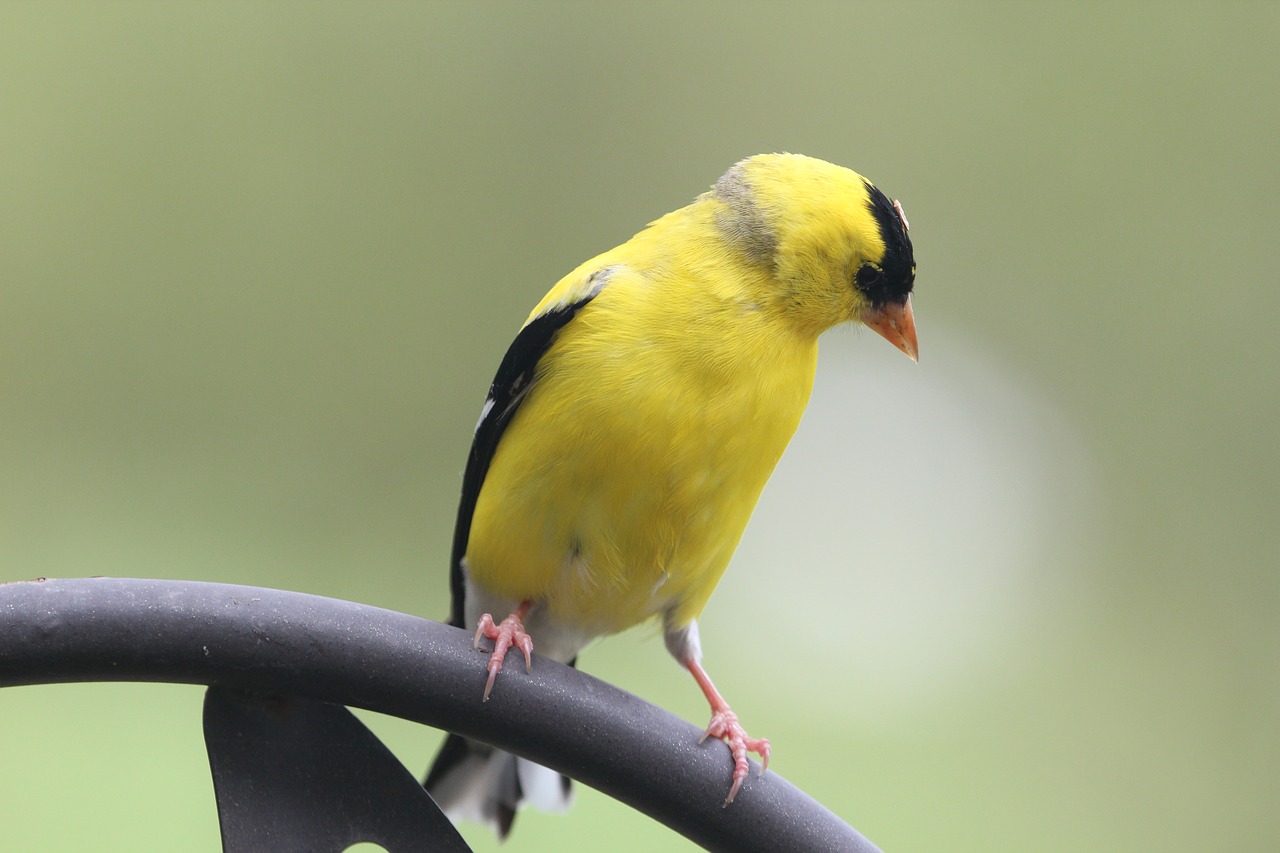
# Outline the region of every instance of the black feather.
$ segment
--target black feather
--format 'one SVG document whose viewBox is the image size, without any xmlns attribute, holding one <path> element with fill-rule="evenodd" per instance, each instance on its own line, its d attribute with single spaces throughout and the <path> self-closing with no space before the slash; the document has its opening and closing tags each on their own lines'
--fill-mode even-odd
<svg viewBox="0 0 1280 853">
<path fill-rule="evenodd" d="M 449 624 L 463 628 L 465 585 L 462 561 L 466 553 L 474 510 L 486 475 L 501 437 L 537 380 L 540 360 L 550 347 L 556 336 L 594 296 L 594 291 L 590 297 L 550 311 L 533 319 L 520 331 L 504 356 L 489 391 L 485 412 L 477 426 L 464 475 L 451 556 L 450 586 L 452 603 Z"/>
<path fill-rule="evenodd" d="M 865 264 L 855 272 L 855 284 L 867 297 L 874 308 L 890 303 L 903 304 L 912 292 L 916 271 L 912 244 L 904 223 L 893 203 L 874 185 L 867 183 L 868 206 L 879 227 L 885 250 L 879 264 Z"/>
</svg>

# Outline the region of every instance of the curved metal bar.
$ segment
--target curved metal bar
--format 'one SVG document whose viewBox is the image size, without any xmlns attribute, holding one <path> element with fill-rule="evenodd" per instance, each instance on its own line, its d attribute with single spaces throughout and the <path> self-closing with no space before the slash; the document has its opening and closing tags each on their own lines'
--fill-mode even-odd
<svg viewBox="0 0 1280 853">
<path fill-rule="evenodd" d="M 489 702 L 478 701 L 483 671 L 466 632 L 413 616 L 341 600 L 268 589 L 199 582 L 104 578 L 27 581 L 0 585 L 0 686 L 89 681 L 146 681 L 201 684 L 302 697 L 381 712 L 480 739 L 563 772 L 639 810 L 708 849 L 742 851 L 846 851 L 878 853 L 877 848 L 831 812 L 772 772 L 759 779 L 753 773 L 732 806 L 721 807 L 732 764 L 728 751 L 717 743 L 697 744 L 700 730 L 656 706 L 581 672 L 541 657 L 527 676 L 521 667 L 508 668 Z"/>
</svg>

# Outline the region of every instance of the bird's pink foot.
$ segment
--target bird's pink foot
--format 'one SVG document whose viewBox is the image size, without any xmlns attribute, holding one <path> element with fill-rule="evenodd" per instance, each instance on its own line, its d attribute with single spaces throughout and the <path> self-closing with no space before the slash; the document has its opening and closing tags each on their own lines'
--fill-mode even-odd
<svg viewBox="0 0 1280 853">
<path fill-rule="evenodd" d="M 762 763 L 760 773 L 762 777 L 767 768 L 771 750 L 770 742 L 766 739 L 755 739 L 748 737 L 737 716 L 715 687 L 699 660 L 690 654 L 682 662 L 691 673 L 710 704 L 712 715 L 710 723 L 700 739 L 700 743 L 711 737 L 722 740 L 729 746 L 734 762 L 734 769 L 730 790 L 724 802 L 726 806 L 734 800 L 749 772 L 748 753 L 755 752 L 761 757 Z"/>
<path fill-rule="evenodd" d="M 730 748 L 735 766 L 732 778 L 732 784 L 723 805 L 732 803 L 749 772 L 748 753 L 753 752 L 760 755 L 762 763 L 759 775 L 763 775 L 768 766 L 771 748 L 770 743 L 767 739 L 750 738 L 740 723 L 736 714 L 727 707 L 714 711 L 710 723 L 700 739 L 700 743 L 711 737 L 723 740 Z"/>
<path fill-rule="evenodd" d="M 483 695 L 483 702 L 488 700 L 497 675 L 501 669 L 506 655 L 510 647 L 514 646 L 524 653 L 526 672 L 531 671 L 531 655 L 533 648 L 532 637 L 524 630 L 523 621 L 531 606 L 531 602 L 522 602 L 520 606 L 500 623 L 495 623 L 491 615 L 486 613 L 481 616 L 474 638 L 474 648 L 479 649 L 481 636 L 494 640 L 494 648 L 487 665 L 488 676 Z"/>
</svg>

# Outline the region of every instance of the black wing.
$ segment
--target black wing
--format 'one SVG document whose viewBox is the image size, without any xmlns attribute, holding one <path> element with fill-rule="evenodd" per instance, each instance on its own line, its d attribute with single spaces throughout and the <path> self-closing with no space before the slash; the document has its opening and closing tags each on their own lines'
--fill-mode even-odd
<svg viewBox="0 0 1280 853">
<path fill-rule="evenodd" d="M 597 286 L 582 300 L 552 310 L 535 318 L 522 328 L 503 358 L 492 384 L 474 436 L 464 475 L 452 549 L 450 583 L 452 603 L 449 624 L 463 628 L 465 587 L 462 563 L 467 548 L 474 509 L 486 475 L 501 437 L 535 382 L 539 362 L 551 345 L 556 335 L 600 291 Z"/>
</svg>

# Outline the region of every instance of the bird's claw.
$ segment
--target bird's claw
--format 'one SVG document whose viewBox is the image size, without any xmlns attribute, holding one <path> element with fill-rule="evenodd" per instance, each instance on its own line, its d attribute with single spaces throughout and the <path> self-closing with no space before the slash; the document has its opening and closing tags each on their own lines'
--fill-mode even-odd
<svg viewBox="0 0 1280 853">
<path fill-rule="evenodd" d="M 763 775 L 768 766 L 771 749 L 769 739 L 756 739 L 748 737 L 737 716 L 733 711 L 727 709 L 714 712 L 708 726 L 699 740 L 700 744 L 710 736 L 724 741 L 730 748 L 735 766 L 731 788 L 724 802 L 726 806 L 732 802 L 749 772 L 748 752 L 753 752 L 761 756 L 761 766 L 759 775 Z"/>
<path fill-rule="evenodd" d="M 531 671 L 531 655 L 533 648 L 532 638 L 525 630 L 521 619 L 518 613 L 512 613 L 500 623 L 495 623 L 491 615 L 486 613 L 481 616 L 475 635 L 473 644 L 474 648 L 479 649 L 481 636 L 494 640 L 494 648 L 487 665 L 488 676 L 483 695 L 483 702 L 488 700 L 497 675 L 502 668 L 507 651 L 513 645 L 523 652 L 527 672 Z"/>
</svg>

